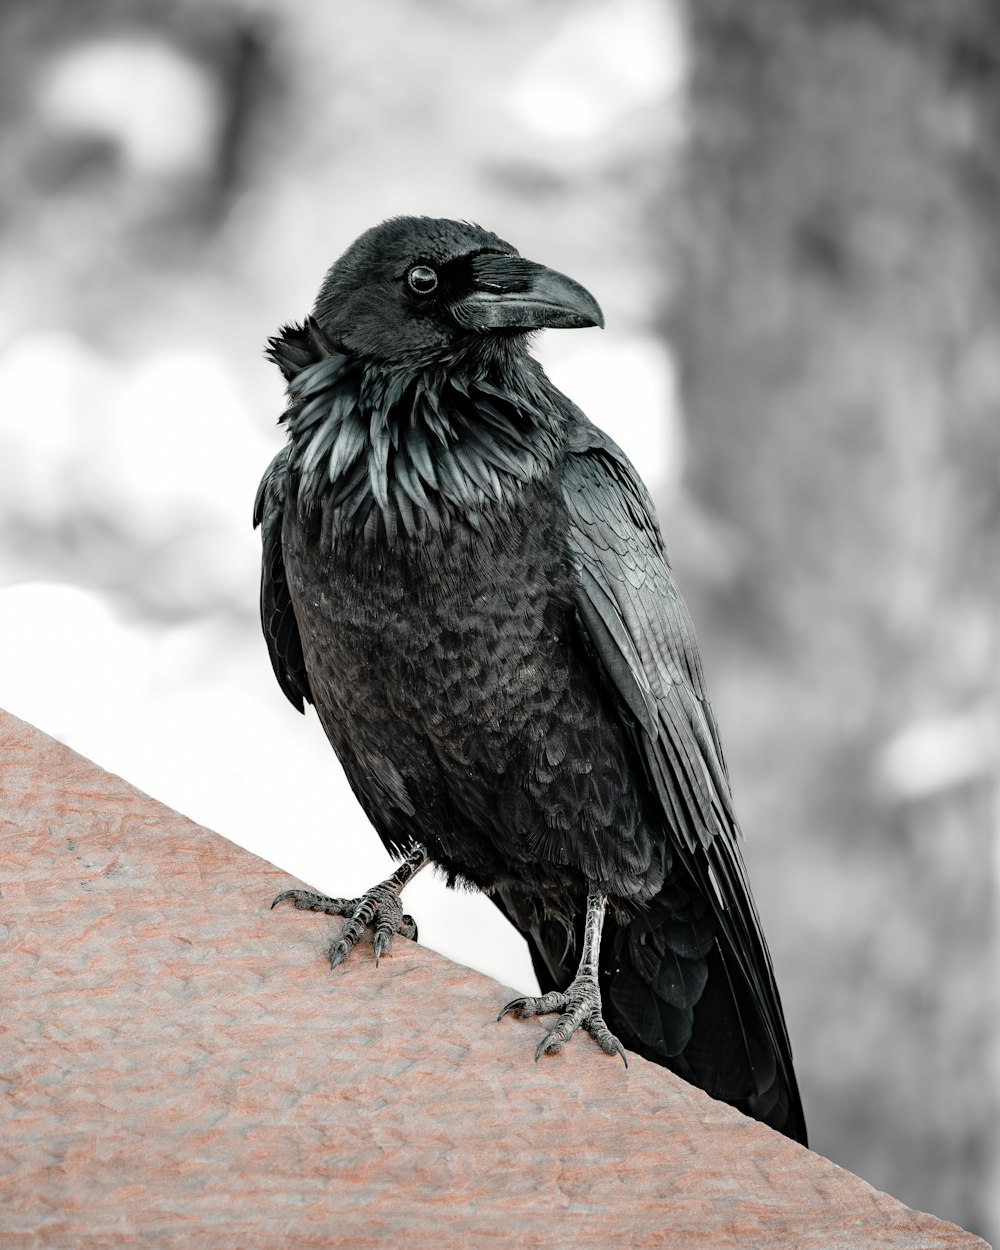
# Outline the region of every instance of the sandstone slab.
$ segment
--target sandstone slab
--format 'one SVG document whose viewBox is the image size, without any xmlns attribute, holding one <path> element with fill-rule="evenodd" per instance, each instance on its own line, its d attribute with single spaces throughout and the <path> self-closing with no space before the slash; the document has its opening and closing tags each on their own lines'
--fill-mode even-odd
<svg viewBox="0 0 1000 1250">
<path fill-rule="evenodd" d="M 494 1019 L 511 990 L 403 939 L 376 970 L 368 946 L 331 974 L 323 956 L 336 920 L 268 906 L 275 892 L 294 884 L 283 872 L 161 805 L 15 718 L 0 713 L 0 966 L 4 1003 L 0 1029 L 0 1244 L 4 1247 L 376 1247 L 626 1247 L 967 1248 L 985 1244 L 960 1229 L 908 1209 L 832 1163 L 782 1138 L 633 1055 L 628 1070 L 580 1038 L 563 1054 L 531 1062 L 542 1023 Z"/>
</svg>

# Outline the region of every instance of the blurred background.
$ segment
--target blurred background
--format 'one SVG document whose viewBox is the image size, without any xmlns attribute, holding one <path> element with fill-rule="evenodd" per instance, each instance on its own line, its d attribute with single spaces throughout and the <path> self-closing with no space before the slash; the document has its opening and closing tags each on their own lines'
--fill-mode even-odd
<svg viewBox="0 0 1000 1250">
<path fill-rule="evenodd" d="M 280 440 L 281 378 L 261 357 L 266 336 L 309 310 L 325 268 L 363 228 L 400 211 L 473 219 L 587 286 L 604 306 L 608 331 L 543 336 L 537 349 L 554 379 L 625 447 L 649 482 L 697 626 L 746 831 L 751 872 L 782 989 L 814 1148 L 910 1204 L 1000 1237 L 998 970 L 998 597 L 1000 514 L 1000 9 L 990 0 L 688 0 L 510 0 L 385 0 L 377 5 L 250 0 L 10 0 L 0 8 L 0 518 L 0 703 L 144 789 L 328 893 L 359 893 L 389 869 L 312 714 L 298 718 L 275 685 L 256 618 L 258 542 L 249 521 L 255 485 Z M 424 942 L 525 992 L 535 984 L 524 947 L 487 901 L 421 876 L 405 895 Z"/>
</svg>

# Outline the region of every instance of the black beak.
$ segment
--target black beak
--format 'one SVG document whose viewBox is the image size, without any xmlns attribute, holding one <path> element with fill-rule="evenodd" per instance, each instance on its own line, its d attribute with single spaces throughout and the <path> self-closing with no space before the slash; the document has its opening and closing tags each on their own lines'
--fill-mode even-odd
<svg viewBox="0 0 1000 1250">
<path fill-rule="evenodd" d="M 471 258 L 472 291 L 451 305 L 452 315 L 458 323 L 470 329 L 482 331 L 505 328 L 518 329 L 604 327 L 604 318 L 598 303 L 583 286 L 563 274 L 517 256 L 497 253 L 483 253 Z"/>
</svg>

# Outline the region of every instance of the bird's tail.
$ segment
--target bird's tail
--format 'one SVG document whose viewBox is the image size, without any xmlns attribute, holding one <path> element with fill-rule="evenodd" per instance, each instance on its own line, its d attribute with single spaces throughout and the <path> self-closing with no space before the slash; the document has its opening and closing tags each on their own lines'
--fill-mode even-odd
<svg viewBox="0 0 1000 1250">
<path fill-rule="evenodd" d="M 669 880 L 656 898 L 632 919 L 607 916 L 600 968 L 600 980 L 605 1021 L 627 1049 L 666 1067 L 714 1097 L 806 1145 L 806 1127 L 781 1006 L 767 953 L 749 895 L 745 904 L 748 914 L 719 913 L 692 881 L 685 885 Z M 496 894 L 492 898 L 526 936 L 542 992 L 565 988 L 573 978 L 577 954 L 562 922 L 527 915 L 509 897 L 507 907 Z"/>
<path fill-rule="evenodd" d="M 641 915 L 623 924 L 611 919 L 605 941 L 602 976 L 606 1021 L 626 1047 L 668 1068 L 713 1096 L 805 1145 L 806 1128 L 786 1027 L 768 953 L 749 896 L 744 896 L 750 916 L 719 913 L 697 890 L 669 882 Z"/>
</svg>

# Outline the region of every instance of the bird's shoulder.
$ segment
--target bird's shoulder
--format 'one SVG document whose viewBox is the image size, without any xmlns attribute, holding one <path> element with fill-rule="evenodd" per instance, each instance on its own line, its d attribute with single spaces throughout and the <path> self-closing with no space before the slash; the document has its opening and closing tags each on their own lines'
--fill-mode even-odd
<svg viewBox="0 0 1000 1250">
<path fill-rule="evenodd" d="M 643 554 L 648 557 L 650 573 L 665 565 L 669 572 L 669 558 L 651 497 L 641 477 L 625 453 L 605 431 L 593 423 L 578 409 L 570 405 L 566 433 L 566 455 L 563 465 L 562 486 L 574 520 L 583 532 L 594 529 L 603 530 L 607 542 L 622 556 Z"/>
<path fill-rule="evenodd" d="M 699 698 L 704 694 L 703 676 L 693 624 L 676 582 L 651 496 L 630 459 L 608 434 L 579 413 L 568 425 L 561 484 L 569 519 L 568 542 L 580 585 L 580 596 L 588 602 L 590 618 L 594 611 L 619 635 L 632 667 L 644 688 L 649 681 L 654 696 L 663 694 L 664 684 L 686 683 Z"/>
<path fill-rule="evenodd" d="M 718 824 L 713 808 L 723 811 L 726 822 L 736 828 L 718 728 L 708 698 L 693 622 L 676 583 L 650 494 L 627 456 L 608 435 L 580 415 L 568 428 L 561 486 L 568 516 L 567 553 L 575 573 L 575 607 L 596 655 L 631 718 L 639 727 L 664 799 L 675 790 L 659 772 L 687 774 L 687 802 L 674 815 L 674 826 L 690 845 L 710 843 Z"/>
</svg>

